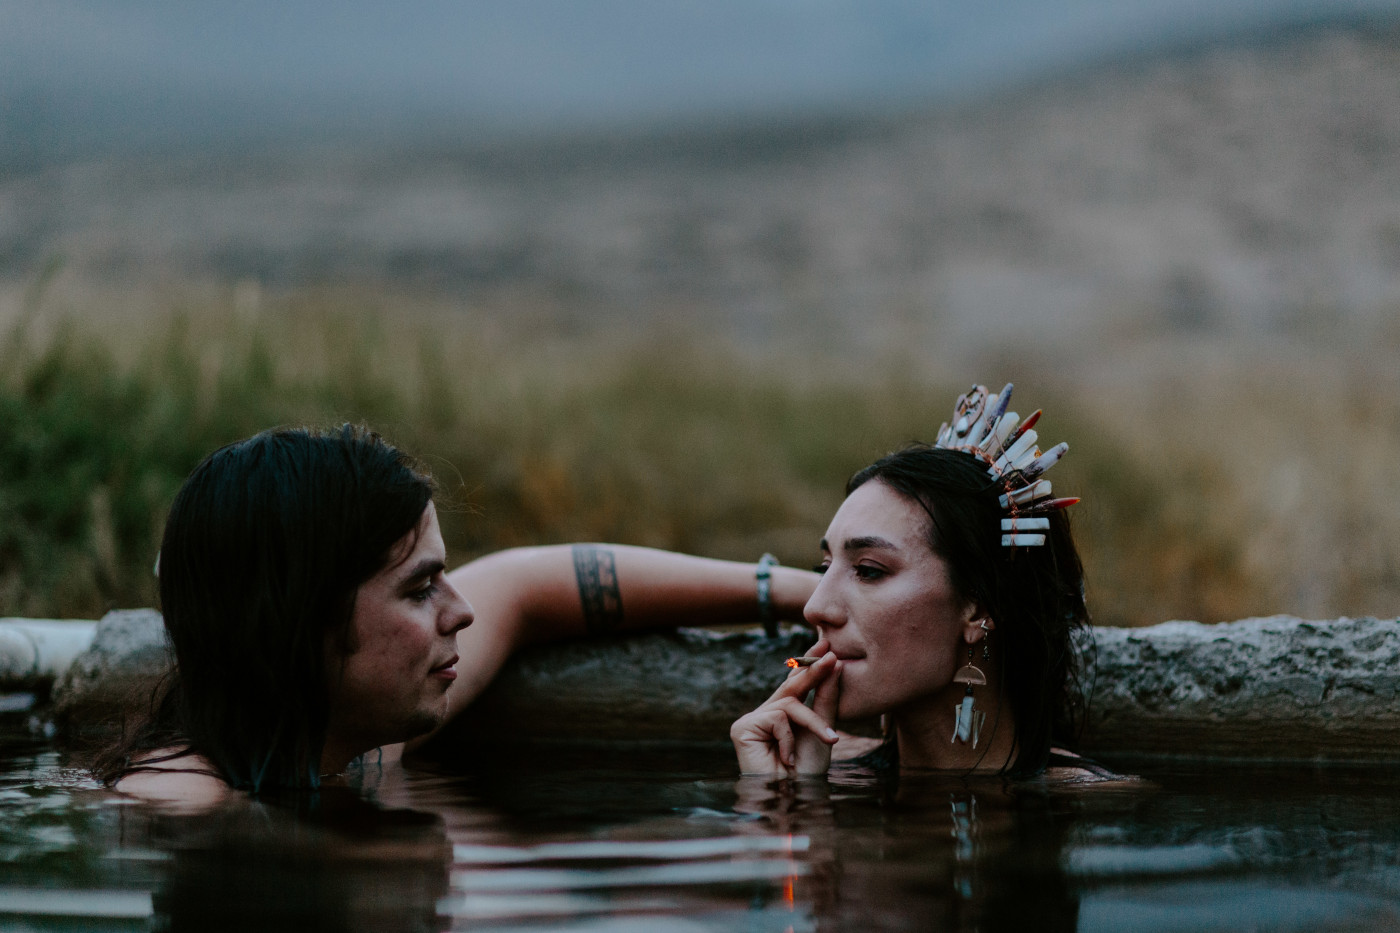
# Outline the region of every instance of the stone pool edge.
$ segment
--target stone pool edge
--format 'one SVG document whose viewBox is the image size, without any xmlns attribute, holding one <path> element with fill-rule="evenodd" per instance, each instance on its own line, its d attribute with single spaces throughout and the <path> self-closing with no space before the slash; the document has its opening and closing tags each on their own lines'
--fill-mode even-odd
<svg viewBox="0 0 1400 933">
<path fill-rule="evenodd" d="M 1373 762 L 1400 761 L 1400 621 L 1365 618 L 1316 621 L 1275 616 L 1208 625 L 1177 620 L 1137 629 L 1095 628 L 1093 650 L 1086 649 L 1086 686 L 1092 689 L 1080 749 L 1090 754 L 1162 757 Z M 554 747 L 713 746 L 727 735 L 729 722 L 767 696 L 784 675 L 783 659 L 806 649 L 812 637 L 803 629 L 786 629 L 773 639 L 758 631 L 683 630 L 536 648 L 512 659 L 486 694 L 440 738 L 442 743 L 546 744 Z M 111 612 L 98 623 L 0 619 L 0 653 L 17 626 L 41 624 L 63 636 L 64 650 L 50 652 L 51 713 L 61 735 L 89 735 L 147 707 L 151 687 L 169 664 L 160 617 L 153 609 Z M 42 690 L 48 685 L 34 662 L 10 663 L 0 655 L 0 690 Z M 83 625 L 90 627 L 91 640 L 84 651 L 72 650 Z"/>
</svg>

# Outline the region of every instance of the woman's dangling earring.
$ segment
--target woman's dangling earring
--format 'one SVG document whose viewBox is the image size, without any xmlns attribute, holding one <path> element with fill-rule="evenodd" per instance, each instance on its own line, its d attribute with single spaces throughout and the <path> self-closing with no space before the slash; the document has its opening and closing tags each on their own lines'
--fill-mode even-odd
<svg viewBox="0 0 1400 933">
<path fill-rule="evenodd" d="M 985 673 L 972 663 L 975 649 L 969 644 L 968 651 L 968 662 L 955 673 L 953 682 L 967 684 L 967 690 L 960 704 L 955 707 L 955 729 L 949 744 L 959 741 L 970 743 L 975 750 L 978 743 L 982 726 L 985 719 L 985 712 L 975 708 L 974 697 L 974 686 L 987 684 Z M 983 656 L 985 661 L 991 658 L 984 634 Z M 984 633 L 988 632 L 986 624 L 982 621 L 981 626 Z"/>
</svg>

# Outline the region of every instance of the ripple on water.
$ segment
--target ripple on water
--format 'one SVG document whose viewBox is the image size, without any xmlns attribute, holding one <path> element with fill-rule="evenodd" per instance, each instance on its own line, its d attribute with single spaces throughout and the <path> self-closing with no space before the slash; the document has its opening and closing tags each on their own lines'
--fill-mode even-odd
<svg viewBox="0 0 1400 933">
<path fill-rule="evenodd" d="M 1400 929 L 1400 779 L 1383 771 L 1260 769 L 1245 774 L 1205 763 L 1151 774 L 1151 786 L 1096 791 L 940 777 L 821 782 L 736 781 L 728 759 L 528 763 L 514 768 L 491 758 L 467 773 L 379 768 L 372 783 L 279 804 L 245 801 L 196 817 L 153 812 L 101 790 L 44 744 L 0 745 L 0 929 L 136 929 L 157 926 L 234 929 L 335 927 L 350 930 L 496 930 L 861 931 L 931 928 L 1185 931 Z"/>
<path fill-rule="evenodd" d="M 1297 933 L 1333 930 L 1380 931 L 1400 929 L 1400 913 L 1394 900 L 1361 893 L 1316 887 L 1203 881 L 1186 883 L 1163 883 L 1095 891 L 1080 902 L 1078 933 L 1131 930 L 1140 933 L 1227 933 L 1245 930 L 1267 930 L 1273 933 Z"/>
</svg>

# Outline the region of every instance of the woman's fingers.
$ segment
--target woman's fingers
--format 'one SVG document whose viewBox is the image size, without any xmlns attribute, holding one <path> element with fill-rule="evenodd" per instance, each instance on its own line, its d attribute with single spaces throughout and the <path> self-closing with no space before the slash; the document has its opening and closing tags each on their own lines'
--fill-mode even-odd
<svg viewBox="0 0 1400 933">
<path fill-rule="evenodd" d="M 780 714 L 775 717 L 772 733 L 776 742 L 778 761 L 785 767 L 791 767 L 794 760 L 794 738 L 791 725 L 787 718 Z"/>
<path fill-rule="evenodd" d="M 762 706 L 736 721 L 731 728 L 731 735 L 742 771 L 746 773 L 781 773 L 796 770 L 806 773 L 824 773 L 829 765 L 831 747 L 839 738 L 832 727 L 839 699 L 839 661 L 829 649 L 829 642 L 823 636 L 809 652 L 819 658 L 809 667 L 795 669 Z M 804 704 L 804 697 L 814 692 L 813 707 Z"/>
<path fill-rule="evenodd" d="M 781 773 L 792 759 L 794 740 L 791 726 L 784 711 L 775 707 L 765 706 L 736 720 L 731 729 L 731 739 L 735 747 L 741 770 L 745 773 Z"/>
<path fill-rule="evenodd" d="M 830 723 L 835 721 L 839 704 L 841 671 L 841 662 L 837 661 L 833 664 L 831 673 L 816 686 L 811 709 L 824 721 Z"/>
<path fill-rule="evenodd" d="M 782 751 L 790 751 L 794 740 L 793 725 L 805 730 L 829 745 L 837 742 L 837 734 L 827 720 L 795 698 L 785 698 L 769 703 L 736 721 L 731 728 L 731 739 L 737 744 L 741 742 L 750 743 L 754 742 L 775 743 Z M 784 753 L 782 757 L 786 764 L 791 756 Z"/>
<path fill-rule="evenodd" d="M 800 774 L 818 775 L 824 774 L 830 769 L 831 747 L 838 741 L 838 737 L 830 722 L 814 709 L 808 707 L 796 698 L 785 698 L 776 704 L 789 719 L 795 730 L 795 747 L 793 756 L 785 761 L 788 768 Z"/>
<path fill-rule="evenodd" d="M 789 722 L 798 726 L 828 744 L 834 744 L 837 740 L 838 736 L 827 720 L 796 698 L 788 697 L 770 704 L 770 708 L 781 710 Z"/>
<path fill-rule="evenodd" d="M 741 770 L 746 773 L 781 773 L 795 768 L 801 763 L 815 760 L 810 750 L 803 752 L 804 744 L 818 740 L 816 747 L 835 744 L 838 735 L 825 720 L 795 697 L 785 697 L 770 702 L 736 721 L 731 728 L 731 739 L 735 747 Z M 808 766 L 804 771 L 814 771 Z"/>
<path fill-rule="evenodd" d="M 841 661 L 834 664 L 832 673 L 817 686 L 809 713 L 821 723 L 826 724 L 824 731 L 815 733 L 820 742 L 808 737 L 798 743 L 796 766 L 797 772 L 809 774 L 824 774 L 829 770 L 833 747 L 836 743 L 836 734 L 829 724 L 835 721 L 840 691 Z"/>
</svg>

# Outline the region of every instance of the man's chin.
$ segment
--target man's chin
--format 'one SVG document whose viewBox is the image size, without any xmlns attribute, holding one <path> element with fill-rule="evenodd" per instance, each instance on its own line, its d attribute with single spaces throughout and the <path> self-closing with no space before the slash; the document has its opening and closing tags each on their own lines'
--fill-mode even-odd
<svg viewBox="0 0 1400 933">
<path fill-rule="evenodd" d="M 441 726 L 446 720 L 446 709 L 438 711 L 420 710 L 404 723 L 404 733 L 400 742 L 422 737 L 432 732 Z"/>
</svg>

